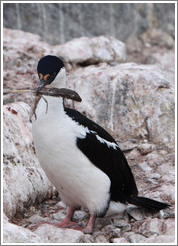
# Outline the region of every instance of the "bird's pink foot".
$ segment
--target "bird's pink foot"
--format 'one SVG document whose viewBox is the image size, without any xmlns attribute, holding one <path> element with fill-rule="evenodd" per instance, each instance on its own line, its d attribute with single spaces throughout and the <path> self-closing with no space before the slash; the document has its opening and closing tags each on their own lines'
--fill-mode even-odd
<svg viewBox="0 0 178 246">
<path fill-rule="evenodd" d="M 58 223 L 53 223 L 54 226 L 62 228 L 69 228 L 73 227 L 78 226 L 78 224 L 74 222 L 66 220 L 64 220 Z"/>
<path fill-rule="evenodd" d="M 58 223 L 51 222 L 45 221 L 41 221 L 39 222 L 35 225 L 30 226 L 29 229 L 32 230 L 32 231 L 37 229 L 40 225 L 44 224 L 48 224 L 56 227 L 63 228 L 71 228 L 71 229 L 75 228 L 79 229 L 81 228 L 77 223 L 70 221 L 66 221 L 64 220 Z"/>
<path fill-rule="evenodd" d="M 41 221 L 39 222 L 35 225 L 29 227 L 30 230 L 35 230 L 42 224 L 48 224 L 61 228 L 69 228 L 78 226 L 77 223 L 71 221 L 71 219 L 75 211 L 75 208 L 71 207 L 69 207 L 68 211 L 65 218 L 62 221 L 58 223 L 51 222 L 45 221 Z"/>
<path fill-rule="evenodd" d="M 75 228 L 72 228 L 70 229 L 79 230 L 86 234 L 92 234 L 93 232 L 95 222 L 96 218 L 95 216 L 91 215 L 88 223 L 86 227 L 85 228 L 81 227 L 80 226 Z"/>
<path fill-rule="evenodd" d="M 70 207 L 66 216 L 61 222 L 57 223 L 45 221 L 41 221 L 35 225 L 29 227 L 30 230 L 35 230 L 42 224 L 47 224 L 55 226 L 59 228 L 68 228 L 81 231 L 86 234 L 92 234 L 94 227 L 96 217 L 93 215 L 91 215 L 88 223 L 86 227 L 84 228 L 76 223 L 72 221 L 71 220 L 73 214 L 75 210 L 73 209 L 75 208 Z"/>
</svg>

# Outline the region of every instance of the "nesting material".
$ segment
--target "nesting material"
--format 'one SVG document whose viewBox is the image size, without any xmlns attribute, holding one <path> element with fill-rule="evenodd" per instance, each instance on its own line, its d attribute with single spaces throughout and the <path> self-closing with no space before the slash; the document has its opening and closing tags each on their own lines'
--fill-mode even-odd
<svg viewBox="0 0 178 246">
<path fill-rule="evenodd" d="M 73 90 L 68 89 L 64 88 L 59 88 L 61 89 L 55 88 L 41 88 L 39 92 L 36 91 L 36 89 L 24 89 L 14 90 L 10 89 L 10 90 L 7 89 L 3 91 L 3 94 L 16 93 L 35 93 L 37 95 L 42 95 L 56 97 L 60 97 L 70 99 L 74 101 L 81 102 L 82 100 L 78 93 Z"/>
</svg>

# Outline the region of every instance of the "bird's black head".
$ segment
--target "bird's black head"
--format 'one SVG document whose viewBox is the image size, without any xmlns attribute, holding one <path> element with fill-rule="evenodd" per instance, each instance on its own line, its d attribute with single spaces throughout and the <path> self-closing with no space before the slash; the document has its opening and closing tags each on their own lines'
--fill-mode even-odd
<svg viewBox="0 0 178 246">
<path fill-rule="evenodd" d="M 40 80 L 40 84 L 38 88 L 37 87 L 37 92 L 39 92 L 41 88 L 52 83 L 62 68 L 64 68 L 64 64 L 62 60 L 56 56 L 54 56 L 48 55 L 40 59 L 37 66 L 37 72 Z"/>
</svg>

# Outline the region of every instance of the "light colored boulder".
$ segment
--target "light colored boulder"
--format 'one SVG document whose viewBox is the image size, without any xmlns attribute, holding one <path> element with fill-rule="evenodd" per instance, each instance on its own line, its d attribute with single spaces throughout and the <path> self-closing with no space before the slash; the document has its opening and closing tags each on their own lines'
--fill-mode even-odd
<svg viewBox="0 0 178 246">
<path fill-rule="evenodd" d="M 175 236 L 173 235 L 158 235 L 158 236 L 147 238 L 142 241 L 142 243 L 151 244 L 155 244 L 157 243 L 166 244 L 164 243 L 169 244 L 174 244 L 176 243 L 175 238 Z"/>
<path fill-rule="evenodd" d="M 113 66 L 105 64 L 98 66 L 89 66 L 85 68 L 81 68 L 71 72 L 68 77 L 67 83 L 67 87 L 74 89 L 79 93 L 82 99 L 82 103 L 74 103 L 76 109 L 85 114 L 107 129 L 111 134 L 115 134 L 116 138 L 122 141 L 125 141 L 129 139 L 135 139 L 139 140 L 146 139 L 156 144 L 162 144 L 169 147 L 174 146 L 174 126 L 175 122 L 174 117 L 174 92 L 171 84 L 164 75 L 162 71 L 155 65 L 139 65 L 131 63 L 126 63 Z"/>
<path fill-rule="evenodd" d="M 44 242 L 40 236 L 34 233 L 27 229 L 20 226 L 14 225 L 16 224 L 9 223 L 7 219 L 4 219 L 3 228 L 3 243 L 8 243 L 12 244 L 17 243 L 42 243 Z"/>
<path fill-rule="evenodd" d="M 112 243 L 119 244 L 125 243 L 123 244 L 129 243 L 127 239 L 126 241 L 126 238 L 122 237 L 118 238 L 114 238 L 112 239 Z"/>
<path fill-rule="evenodd" d="M 104 62 L 124 62 L 126 59 L 126 49 L 124 43 L 112 37 L 102 36 L 98 36 L 100 37 L 95 37 L 91 38 L 85 37 L 78 38 L 68 42 L 62 45 L 54 46 L 53 50 L 54 54 L 64 58 L 64 61 L 68 63 L 73 64 L 74 66 L 83 64 L 84 66 L 97 63 Z"/>
<path fill-rule="evenodd" d="M 3 107 L 3 174 L 4 178 L 3 183 L 3 203 L 4 211 L 8 218 L 12 219 L 16 212 L 22 212 L 24 208 L 29 206 L 37 202 L 40 202 L 46 198 L 51 196 L 55 189 L 48 180 L 44 172 L 41 168 L 35 153 L 32 136 L 31 129 L 30 117 L 31 111 L 30 107 L 26 104 L 22 102 L 17 102 L 19 103 L 8 104 Z"/>
<path fill-rule="evenodd" d="M 44 242 L 55 243 L 79 243 L 83 240 L 84 236 L 84 233 L 80 231 L 69 229 L 64 229 L 58 228 L 52 225 L 45 224 L 41 224 L 34 232 L 35 234 L 41 236 L 39 237 L 43 238 L 43 244 Z"/>
<path fill-rule="evenodd" d="M 132 243 L 142 243 L 144 241 L 145 237 L 143 235 L 135 233 L 130 232 L 126 235 L 128 236 L 126 237 L 129 242 Z"/>
</svg>

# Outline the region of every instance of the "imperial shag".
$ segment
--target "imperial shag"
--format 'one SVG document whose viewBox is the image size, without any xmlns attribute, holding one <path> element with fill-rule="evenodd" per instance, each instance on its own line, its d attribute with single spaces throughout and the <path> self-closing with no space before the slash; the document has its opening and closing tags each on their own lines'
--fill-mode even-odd
<svg viewBox="0 0 178 246">
<path fill-rule="evenodd" d="M 42 96 L 35 108 L 35 113 L 32 122 L 32 129 L 36 153 L 40 163 L 47 176 L 59 192 L 61 198 L 69 208 L 65 219 L 56 225 L 62 227 L 75 228 L 76 223 L 72 222 L 72 217 L 76 209 L 83 207 L 88 209 L 90 216 L 89 222 L 85 228 L 81 230 L 86 233 L 92 233 L 96 217 L 103 217 L 112 206 L 118 209 L 118 213 L 122 207 L 126 209 L 129 204 L 143 207 L 154 212 L 168 207 L 170 205 L 147 198 L 139 196 L 136 184 L 131 170 L 123 153 L 112 136 L 100 126 L 77 111 L 64 106 L 62 98 L 46 96 Z M 47 55 L 38 62 L 37 71 L 40 81 L 37 91 L 38 93 L 42 87 L 51 88 L 61 88 L 65 87 L 66 77 L 66 70 L 63 62 L 59 57 Z"/>
</svg>

